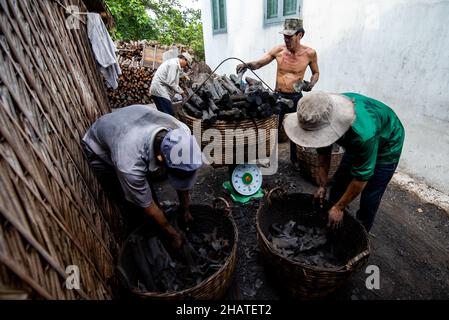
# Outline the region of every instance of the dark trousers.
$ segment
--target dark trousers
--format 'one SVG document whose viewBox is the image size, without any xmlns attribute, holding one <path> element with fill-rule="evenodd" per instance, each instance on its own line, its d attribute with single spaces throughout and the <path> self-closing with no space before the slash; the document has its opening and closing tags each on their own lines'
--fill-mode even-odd
<svg viewBox="0 0 449 320">
<path fill-rule="evenodd" d="M 283 120 L 286 114 L 291 113 L 293 113 L 297 111 L 297 104 L 299 100 L 303 97 L 302 93 L 283 93 L 279 92 L 280 96 L 283 98 L 291 100 L 294 102 L 293 108 L 285 110 L 284 109 L 280 111 L 279 117 L 279 121 L 278 130 L 280 130 L 282 125 Z M 298 162 L 297 161 L 296 145 L 294 142 L 290 141 L 290 160 L 294 163 Z"/>
<path fill-rule="evenodd" d="M 360 206 L 356 216 L 368 232 L 369 232 L 372 226 L 382 198 L 387 186 L 393 175 L 397 166 L 397 162 L 393 164 L 380 164 L 376 165 L 373 176 L 369 180 L 361 194 L 360 201 Z M 349 184 L 353 178 L 350 174 L 353 156 L 347 153 L 345 153 L 338 169 L 333 178 L 329 199 L 332 204 L 338 202 L 345 192 Z"/>
<path fill-rule="evenodd" d="M 171 101 L 165 98 L 156 96 L 152 96 L 153 99 L 158 110 L 167 114 L 174 116 L 173 106 Z"/>
</svg>

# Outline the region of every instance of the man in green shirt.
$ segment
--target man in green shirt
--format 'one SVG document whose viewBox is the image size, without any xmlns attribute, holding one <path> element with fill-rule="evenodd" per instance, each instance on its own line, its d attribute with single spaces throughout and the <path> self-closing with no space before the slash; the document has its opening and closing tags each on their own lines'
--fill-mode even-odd
<svg viewBox="0 0 449 320">
<path fill-rule="evenodd" d="M 381 102 L 371 98 L 355 93 L 332 94 L 319 92 L 309 94 L 299 102 L 296 114 L 289 115 L 283 123 L 289 138 L 297 144 L 306 147 L 318 148 L 319 167 L 319 187 L 314 195 L 322 204 L 326 195 L 331 151 L 333 142 L 345 147 L 345 153 L 341 163 L 334 177 L 334 182 L 329 198 L 333 205 L 329 211 L 329 226 L 338 227 L 342 224 L 343 211 L 348 204 L 361 193 L 360 207 L 356 215 L 368 232 L 371 228 L 383 194 L 394 173 L 400 158 L 405 135 L 404 129 L 399 119 L 392 109 Z"/>
</svg>

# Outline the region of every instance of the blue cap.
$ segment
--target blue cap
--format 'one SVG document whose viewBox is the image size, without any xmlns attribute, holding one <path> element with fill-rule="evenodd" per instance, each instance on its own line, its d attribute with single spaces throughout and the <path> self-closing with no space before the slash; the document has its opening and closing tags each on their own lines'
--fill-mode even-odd
<svg viewBox="0 0 449 320">
<path fill-rule="evenodd" d="M 188 190 L 192 188 L 196 180 L 196 172 L 202 165 L 202 152 L 194 136 L 182 129 L 169 129 L 161 144 L 161 151 L 167 167 L 168 179 L 171 185 L 177 190 Z"/>
</svg>

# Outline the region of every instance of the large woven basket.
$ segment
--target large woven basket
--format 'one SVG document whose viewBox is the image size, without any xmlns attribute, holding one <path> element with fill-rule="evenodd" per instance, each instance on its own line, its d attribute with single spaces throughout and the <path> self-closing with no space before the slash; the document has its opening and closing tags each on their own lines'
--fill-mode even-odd
<svg viewBox="0 0 449 320">
<path fill-rule="evenodd" d="M 307 179 L 315 184 L 319 184 L 319 167 L 318 156 L 317 152 L 315 148 L 308 148 L 302 147 L 297 145 L 297 156 L 301 175 Z M 334 145 L 332 150 L 331 159 L 328 177 L 328 181 L 332 178 L 338 168 L 344 153 L 344 149 L 338 145 Z"/>
<path fill-rule="evenodd" d="M 191 205 L 190 208 L 191 213 L 195 220 L 200 221 L 193 226 L 192 229 L 197 228 L 199 233 L 210 233 L 215 228 L 217 228 L 217 236 L 222 237 L 228 240 L 232 248 L 230 254 L 223 265 L 220 269 L 197 285 L 193 287 L 180 291 L 174 292 L 142 292 L 135 289 L 131 289 L 131 294 L 139 299 L 168 300 L 217 300 L 223 298 L 231 283 L 233 273 L 235 269 L 237 252 L 238 230 L 234 220 L 228 208 L 224 209 L 219 209 L 215 206 L 199 205 Z M 127 261 L 127 248 L 126 241 L 119 259 L 119 266 L 131 273 L 132 269 Z"/>
<path fill-rule="evenodd" d="M 285 257 L 276 251 L 267 238 L 270 225 L 274 223 L 285 223 L 291 220 L 307 225 L 324 226 L 327 222 L 327 210 L 323 209 L 321 212 L 308 215 L 299 213 L 300 208 L 311 208 L 313 196 L 306 194 L 284 194 L 273 198 L 270 193 L 259 208 L 257 213 L 256 222 L 259 246 L 267 267 L 272 273 L 280 285 L 294 298 L 307 299 L 315 299 L 324 297 L 345 284 L 352 275 L 366 264 L 370 253 L 368 237 L 364 228 L 356 219 L 346 214 L 344 218 L 344 226 L 336 231 L 335 237 L 336 253 L 342 261 L 347 261 L 344 265 L 335 269 L 331 269 L 307 265 Z M 288 203 L 294 203 L 293 210 L 287 211 Z"/>
<path fill-rule="evenodd" d="M 206 124 L 202 121 L 187 114 L 181 109 L 178 114 L 181 121 L 183 121 L 194 133 L 194 122 L 201 123 L 201 134 L 208 129 L 215 129 L 220 132 L 222 139 L 221 143 L 222 147 L 221 164 L 237 164 L 235 156 L 235 146 L 243 146 L 244 150 L 245 163 L 252 160 L 269 157 L 273 151 L 272 148 L 277 141 L 277 134 L 271 136 L 271 129 L 278 129 L 278 116 L 274 115 L 268 118 L 263 119 L 245 120 L 233 122 L 218 120 L 212 124 Z M 256 158 L 248 156 L 248 146 L 255 146 L 257 151 Z M 260 142 L 265 142 L 266 150 L 260 154 L 258 152 L 258 146 Z M 226 130 L 236 130 L 241 128 L 243 132 L 236 131 L 233 137 L 226 136 Z M 242 134 L 245 130 L 254 129 L 255 135 L 249 137 Z M 206 153 L 205 155 L 209 162 L 213 164 L 213 151 L 210 156 Z M 202 140 L 202 149 L 212 142 Z M 234 150 L 233 154 L 225 154 L 225 150 Z"/>
</svg>

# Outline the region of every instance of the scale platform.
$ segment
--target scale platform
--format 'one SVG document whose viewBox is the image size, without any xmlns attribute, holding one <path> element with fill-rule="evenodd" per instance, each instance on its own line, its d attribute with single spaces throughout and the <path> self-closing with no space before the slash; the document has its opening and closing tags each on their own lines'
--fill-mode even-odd
<svg viewBox="0 0 449 320">
<path fill-rule="evenodd" d="M 229 192 L 231 197 L 234 202 L 246 203 L 253 199 L 261 199 L 264 195 L 263 190 L 261 189 L 263 177 L 260 170 L 257 165 L 249 164 L 243 164 L 230 168 L 230 181 L 223 182 L 223 187 Z"/>
</svg>

